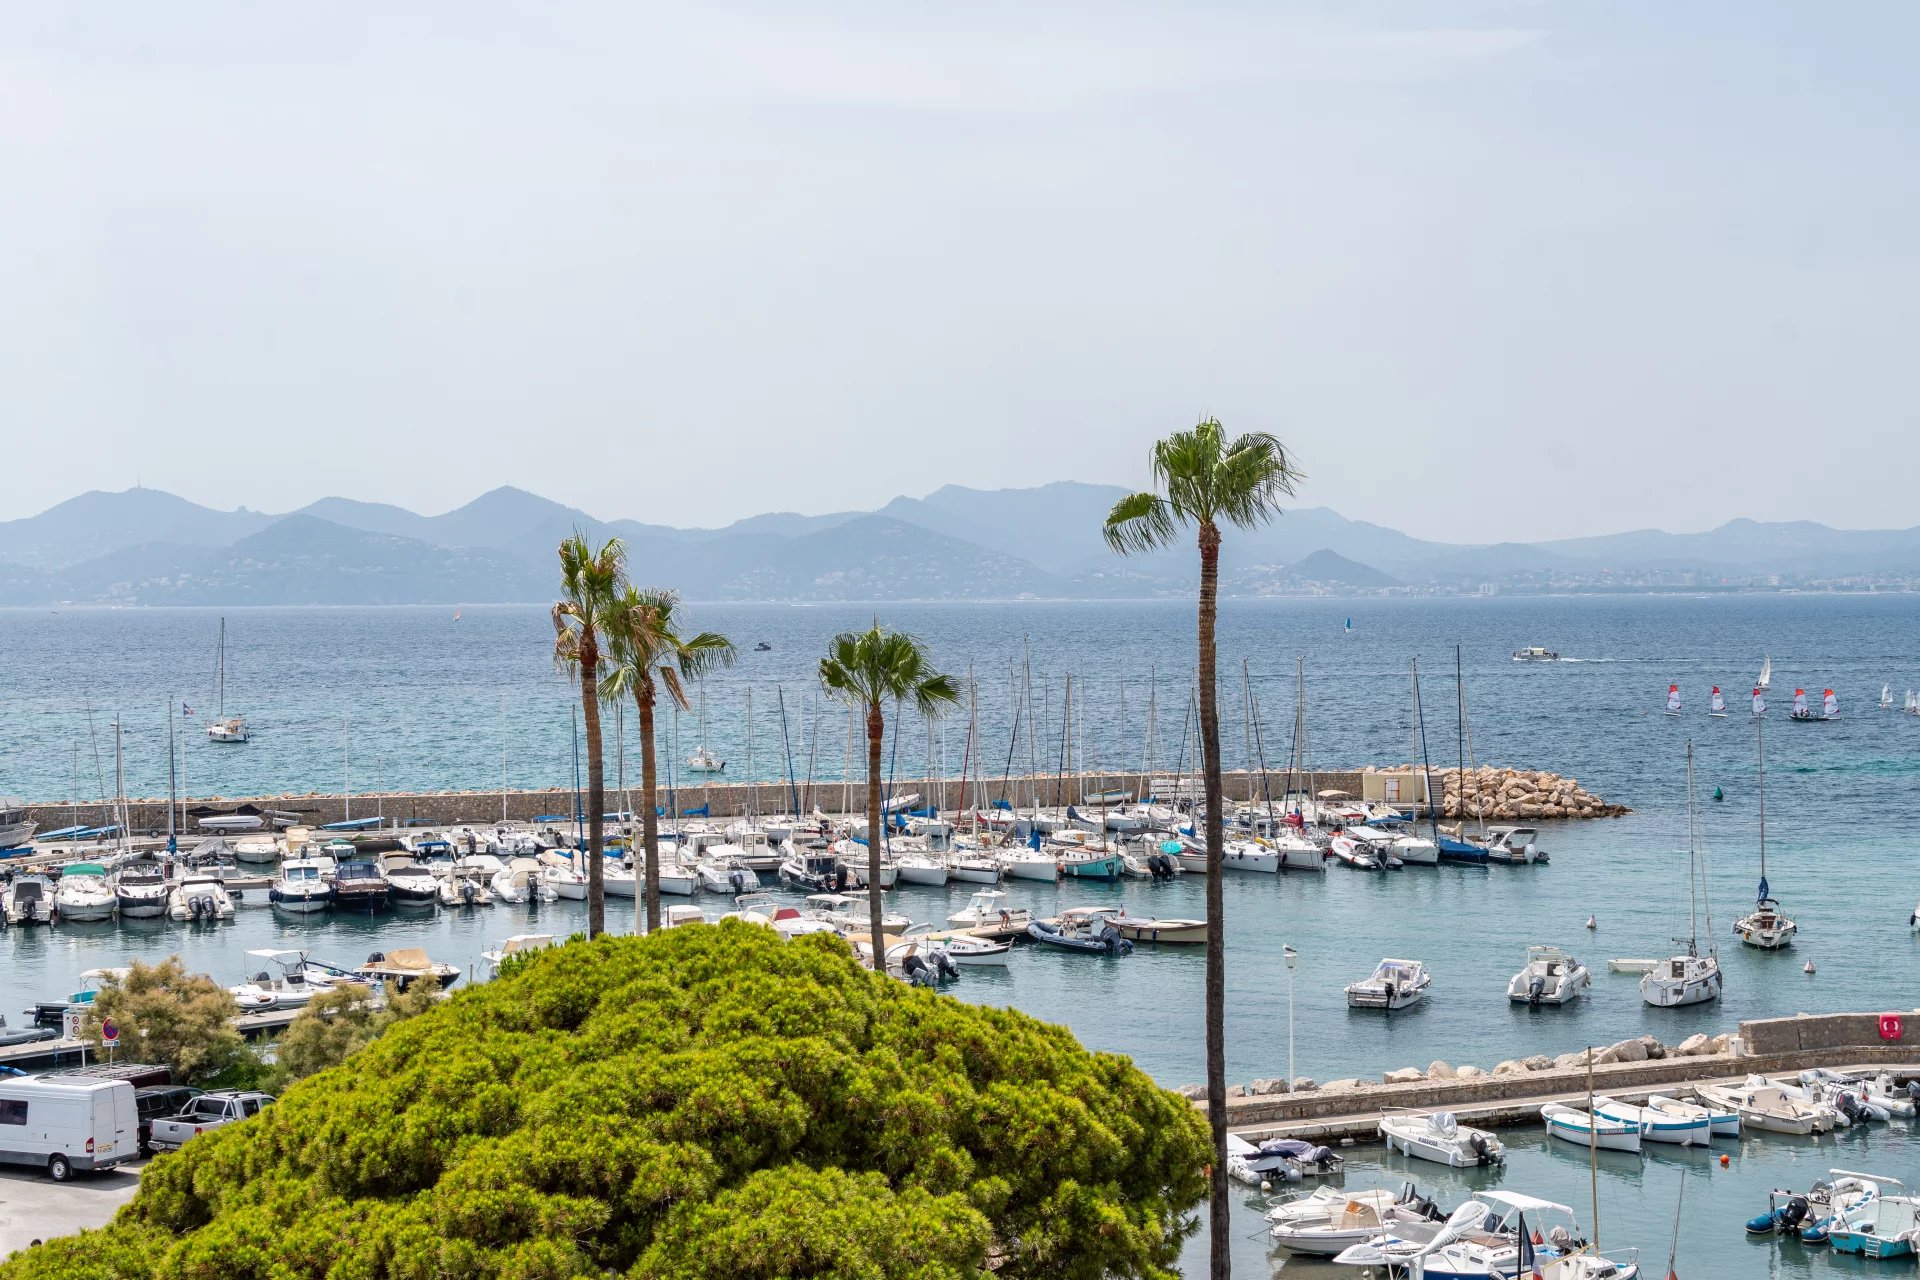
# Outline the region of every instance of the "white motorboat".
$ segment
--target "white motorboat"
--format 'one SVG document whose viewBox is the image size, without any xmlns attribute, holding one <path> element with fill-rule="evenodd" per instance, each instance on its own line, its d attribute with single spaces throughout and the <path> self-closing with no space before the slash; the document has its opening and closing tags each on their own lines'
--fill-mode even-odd
<svg viewBox="0 0 1920 1280">
<path fill-rule="evenodd" d="M 232 920 L 235 910 L 232 898 L 221 879 L 196 871 L 176 883 L 168 897 L 167 914 L 174 921 L 210 922 Z"/>
<path fill-rule="evenodd" d="M 710 847 L 700 855 L 696 863 L 695 872 L 702 888 L 708 891 L 736 896 L 758 889 L 760 885 L 757 873 L 747 862 L 739 846 L 725 844 Z"/>
<path fill-rule="evenodd" d="M 1110 917 L 1111 924 L 1126 938 L 1136 943 L 1191 944 L 1205 944 L 1208 932 L 1206 920 L 1192 919 L 1168 919 L 1133 916 L 1123 909 Z"/>
<path fill-rule="evenodd" d="M 1695 1091 L 1705 1103 L 1737 1114 L 1742 1129 L 1797 1135 L 1807 1135 L 1832 1131 L 1834 1125 L 1831 1115 L 1823 1108 L 1818 1109 L 1792 1098 L 1778 1086 L 1758 1076 L 1751 1076 L 1741 1085 L 1697 1085 Z"/>
<path fill-rule="evenodd" d="M 0 851 L 26 847 L 30 843 L 37 828 L 37 821 L 30 816 L 24 801 L 16 797 L 0 797 Z"/>
<path fill-rule="evenodd" d="M 1457 1209 L 1436 1234 L 1406 1238 L 1390 1232 L 1342 1251 L 1334 1259 L 1335 1263 L 1373 1268 L 1379 1273 L 1428 1280 L 1506 1280 L 1520 1270 L 1519 1227 L 1525 1225 L 1536 1271 L 1545 1280 L 1639 1280 L 1638 1251 L 1624 1250 L 1617 1259 L 1586 1252 L 1578 1222 L 1569 1207 L 1513 1192 L 1486 1189 Z"/>
<path fill-rule="evenodd" d="M 1520 662 L 1548 662 L 1560 660 L 1560 655 L 1541 646 L 1529 646 L 1513 653 L 1512 660 Z"/>
<path fill-rule="evenodd" d="M 1356 870 L 1375 871 L 1385 869 L 1386 863 L 1369 842 L 1356 838 L 1343 830 L 1331 838 L 1328 849 L 1333 858 L 1345 865 Z"/>
<path fill-rule="evenodd" d="M 221 833 L 236 832 L 255 832 L 263 830 L 266 825 L 266 818 L 256 814 L 229 813 L 208 815 L 196 819 L 196 825 L 202 830 Z"/>
<path fill-rule="evenodd" d="M 52 881 L 37 872 L 17 873 L 0 893 L 0 906 L 7 926 L 17 926 L 52 923 L 54 917 L 55 891 Z"/>
<path fill-rule="evenodd" d="M 1005 967 L 1013 944 L 980 937 L 963 930 L 937 930 L 923 923 L 907 928 L 900 936 L 903 941 L 917 941 L 925 947 L 944 951 L 957 965 L 977 967 Z"/>
<path fill-rule="evenodd" d="M 1496 1163 L 1505 1159 L 1504 1147 L 1492 1132 L 1460 1124 L 1453 1113 L 1406 1109 L 1390 1109 L 1383 1112 L 1378 1131 L 1390 1151 L 1397 1150 L 1408 1156 L 1454 1167 L 1475 1167 Z"/>
<path fill-rule="evenodd" d="M 481 952 L 481 959 L 494 974 L 506 960 L 521 957 L 557 944 L 557 938 L 552 934 L 535 934 L 509 935 L 498 947 Z"/>
<path fill-rule="evenodd" d="M 280 840 L 269 835 L 255 834 L 233 841 L 231 845 L 234 859 L 238 862 L 260 865 L 270 865 L 280 860 L 283 850 Z"/>
<path fill-rule="evenodd" d="M 1739 1137 L 1741 1132 L 1739 1112 L 1727 1108 L 1682 1100 L 1657 1094 L 1648 1097 L 1644 1107 L 1647 1111 L 1678 1119 L 1688 1120 L 1703 1119 L 1708 1123 L 1710 1136 Z"/>
<path fill-rule="evenodd" d="M 1349 1192 L 1329 1187 L 1317 1187 L 1313 1193 L 1278 1204 L 1268 1212 L 1269 1233 L 1274 1244 L 1295 1254 L 1330 1257 L 1384 1234 L 1403 1239 L 1433 1238 L 1447 1221 L 1431 1201 L 1419 1196 L 1411 1182 L 1394 1191 L 1382 1189 Z"/>
<path fill-rule="evenodd" d="M 582 901 L 588 897 L 588 877 L 569 861 L 563 860 L 557 863 L 549 863 L 543 866 L 540 875 L 541 880 L 552 889 L 558 899 Z"/>
<path fill-rule="evenodd" d="M 1345 989 L 1349 1007 L 1392 1011 L 1410 1007 L 1424 998 L 1431 984 L 1431 978 L 1423 961 L 1387 958 L 1382 960 L 1369 978 L 1348 985 Z"/>
<path fill-rule="evenodd" d="M 339 979 L 326 971 L 310 965 L 305 950 L 246 950 L 247 968 L 252 974 L 244 983 L 228 989 L 242 1010 L 248 1012 L 304 1007 L 315 996 L 332 988 Z"/>
<path fill-rule="evenodd" d="M 1683 1146 L 1708 1145 L 1712 1137 L 1712 1118 L 1704 1109 L 1695 1108 L 1696 1114 L 1680 1114 L 1650 1105 L 1638 1106 L 1602 1096 L 1593 1099 L 1592 1114 L 1600 1120 L 1634 1127 L 1644 1141 Z"/>
<path fill-rule="evenodd" d="M 557 892 L 541 879 L 542 866 L 532 859 L 516 857 L 510 860 L 492 879 L 490 887 L 496 900 L 512 905 L 553 902 L 557 900 Z"/>
<path fill-rule="evenodd" d="M 1789 1077 L 1765 1077 L 1751 1073 L 1747 1078 L 1748 1085 L 1757 1087 L 1764 1083 L 1777 1087 L 1785 1097 L 1813 1110 L 1817 1116 L 1832 1125 L 1835 1129 L 1850 1127 L 1854 1120 L 1871 1118 L 1853 1107 L 1841 1105 L 1831 1088 L 1817 1079 L 1810 1081 Z"/>
<path fill-rule="evenodd" d="M 1560 948 L 1551 946 L 1532 946 L 1526 949 L 1526 966 L 1510 980 L 1508 991 L 1510 1001 L 1536 1006 L 1544 1004 L 1560 1005 L 1568 1003 L 1586 993 L 1591 986 L 1591 976 L 1586 966 Z"/>
<path fill-rule="evenodd" d="M 332 894 L 330 876 L 334 866 L 333 858 L 291 858 L 281 864 L 278 874 L 268 890 L 268 901 L 273 907 L 301 914 L 323 911 L 330 907 Z"/>
<path fill-rule="evenodd" d="M 981 890 L 971 895 L 965 908 L 950 915 L 947 922 L 950 926 L 960 929 L 989 929 L 1002 932 L 1024 932 L 1033 919 L 1028 908 L 1011 906 L 1007 894 L 998 890 Z"/>
<path fill-rule="evenodd" d="M 442 907 L 475 907 L 491 905 L 493 898 L 489 878 L 482 878 L 454 873 L 441 878 L 439 884 L 439 902 Z"/>
<path fill-rule="evenodd" d="M 896 861 L 899 880 L 903 883 L 933 887 L 943 886 L 948 882 L 950 870 L 945 860 L 930 853 L 908 853 Z"/>
<path fill-rule="evenodd" d="M 166 914 L 171 886 L 159 864 L 147 861 L 138 861 L 123 866 L 112 878 L 120 916 L 124 919 L 154 918 Z"/>
<path fill-rule="evenodd" d="M 437 904 L 439 897 L 439 881 L 428 868 L 411 862 L 387 867 L 386 874 L 393 902 L 397 905 L 430 906 Z"/>
<path fill-rule="evenodd" d="M 868 933 L 872 922 L 870 901 L 866 894 L 809 894 L 805 899 L 807 917 L 827 924 L 844 933 Z M 881 919 L 882 933 L 897 934 L 904 932 L 911 922 L 898 912 L 883 912 Z"/>
<path fill-rule="evenodd" d="M 770 928 L 784 938 L 790 939 L 797 936 L 816 933 L 839 932 L 833 924 L 804 914 L 797 907 L 777 902 L 767 893 L 750 893 L 736 898 L 734 911 L 722 914 L 721 920 L 733 919 Z"/>
<path fill-rule="evenodd" d="M 64 868 L 54 892 L 54 905 L 60 920 L 74 922 L 93 922 L 111 919 L 117 911 L 117 899 L 105 867 L 96 863 L 75 863 Z"/>
<path fill-rule="evenodd" d="M 662 929 L 689 925 L 707 923 L 704 911 L 698 906 L 690 904 L 668 904 L 663 907 L 661 925 Z"/>
<path fill-rule="evenodd" d="M 1548 854 L 1538 845 L 1538 832 L 1536 828 L 1515 826 L 1495 826 L 1488 828 L 1487 861 L 1516 865 L 1525 865 L 1549 862 Z"/>
</svg>

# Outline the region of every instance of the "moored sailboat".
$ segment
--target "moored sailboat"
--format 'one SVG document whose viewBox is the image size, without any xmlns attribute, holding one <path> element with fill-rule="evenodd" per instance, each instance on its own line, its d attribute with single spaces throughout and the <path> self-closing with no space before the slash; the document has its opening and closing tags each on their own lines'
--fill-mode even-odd
<svg viewBox="0 0 1920 1280">
<path fill-rule="evenodd" d="M 1719 999 L 1724 984 L 1713 942 L 1710 904 L 1706 908 L 1709 949 L 1704 957 L 1698 951 L 1698 916 L 1703 897 L 1704 859 L 1698 838 L 1698 822 L 1694 793 L 1693 748 L 1690 740 L 1687 752 L 1687 795 L 1689 854 L 1689 933 L 1686 953 L 1660 962 L 1641 978 L 1640 989 L 1645 1002 L 1656 1007 L 1680 1007 Z"/>
<path fill-rule="evenodd" d="M 220 621 L 217 667 L 217 679 L 218 687 L 216 719 L 207 726 L 207 733 L 210 741 L 222 743 L 247 743 L 250 739 L 250 733 L 243 716 L 226 717 L 224 706 L 224 689 L 225 621 L 223 616 Z"/>
<path fill-rule="evenodd" d="M 1771 895 L 1766 869 L 1766 827 L 1764 803 L 1764 745 L 1761 721 L 1755 720 L 1758 759 L 1759 839 L 1761 871 L 1756 904 L 1753 910 L 1736 921 L 1735 932 L 1746 944 L 1763 949 L 1778 949 L 1790 946 L 1798 926 L 1781 911 L 1778 903 Z"/>
</svg>

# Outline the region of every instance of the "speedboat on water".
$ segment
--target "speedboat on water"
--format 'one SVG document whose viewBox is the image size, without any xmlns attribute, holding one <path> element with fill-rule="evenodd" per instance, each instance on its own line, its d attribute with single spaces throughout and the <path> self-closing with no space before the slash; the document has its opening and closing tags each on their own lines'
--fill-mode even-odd
<svg viewBox="0 0 1920 1280">
<path fill-rule="evenodd" d="M 1054 919 L 1033 921 L 1028 927 L 1028 936 L 1037 942 L 1062 949 L 1111 956 L 1123 956 L 1132 952 L 1133 946 L 1112 923 L 1111 916 L 1119 909 L 1108 907 L 1078 907 L 1067 909 Z"/>
<path fill-rule="evenodd" d="M 1431 977 L 1423 961 L 1387 958 L 1382 960 L 1369 978 L 1348 985 L 1345 989 L 1349 1007 L 1393 1011 L 1409 1007 L 1424 999 L 1431 984 Z"/>
<path fill-rule="evenodd" d="M 1228 1173 L 1233 1179 L 1251 1185 L 1301 1181 L 1305 1177 L 1333 1177 L 1344 1173 L 1344 1158 L 1327 1146 L 1299 1139 L 1273 1138 L 1254 1143 L 1235 1134 L 1228 1133 Z"/>
<path fill-rule="evenodd" d="M 1530 827 L 1495 826 L 1488 829 L 1489 839 L 1486 848 L 1488 861 L 1515 865 L 1544 864 L 1550 860 L 1546 852 L 1538 846 L 1538 830 Z"/>
<path fill-rule="evenodd" d="M 46 876 L 36 872 L 16 874 L 0 892 L 0 907 L 7 925 L 16 926 L 51 923 L 54 915 L 55 892 L 53 884 Z"/>
<path fill-rule="evenodd" d="M 428 868 L 411 862 L 389 867 L 386 873 L 393 901 L 397 905 L 434 906 L 439 900 L 439 881 Z"/>
<path fill-rule="evenodd" d="M 156 862 L 141 860 L 124 865 L 112 877 L 119 913 L 123 919 L 153 918 L 166 914 L 171 887 L 161 867 Z"/>
<path fill-rule="evenodd" d="M 196 872 L 186 876 L 173 887 L 168 899 L 167 914 L 174 921 L 212 922 L 231 920 L 235 911 L 233 899 L 220 878 L 210 874 Z"/>
<path fill-rule="evenodd" d="M 1737 1113 L 1742 1129 L 1796 1135 L 1808 1135 L 1830 1131 L 1836 1126 L 1827 1108 L 1817 1108 L 1791 1097 L 1778 1086 L 1758 1076 L 1751 1076 L 1741 1085 L 1695 1085 L 1695 1091 L 1707 1105 Z"/>
<path fill-rule="evenodd" d="M 702 888 L 712 892 L 729 894 L 735 897 L 760 888 L 758 875 L 742 856 L 736 856 L 739 847 L 725 844 L 711 847 L 701 854 L 696 863 L 695 871 Z"/>
<path fill-rule="evenodd" d="M 1455 1167 L 1476 1167 L 1504 1160 L 1504 1148 L 1494 1133 L 1460 1124 L 1453 1113 L 1406 1109 L 1387 1109 L 1379 1122 L 1379 1132 L 1389 1151 L 1397 1149 L 1407 1156 Z"/>
<path fill-rule="evenodd" d="M 1033 920 L 1029 908 L 1012 906 L 1007 894 L 1000 890 L 980 890 L 971 895 L 965 907 L 949 916 L 947 922 L 951 927 L 971 930 L 1024 931 Z"/>
<path fill-rule="evenodd" d="M 1520 1272 L 1524 1254 L 1542 1280 L 1638 1280 L 1637 1250 L 1624 1250 L 1617 1259 L 1588 1252 L 1572 1210 L 1567 1206 L 1504 1190 L 1483 1190 L 1455 1211 L 1441 1230 L 1426 1240 L 1387 1234 L 1344 1250 L 1334 1258 L 1335 1263 L 1368 1268 L 1415 1280 L 1504 1280 Z"/>
<path fill-rule="evenodd" d="M 315 996 L 332 988 L 339 979 L 326 971 L 309 963 L 308 954 L 301 950 L 263 949 L 244 952 L 251 975 L 244 983 L 228 989 L 243 1012 L 253 1012 L 304 1007 Z"/>
<path fill-rule="evenodd" d="M 118 908 L 115 891 L 108 879 L 106 868 L 98 863 L 75 863 L 64 868 L 54 892 L 54 904 L 61 921 L 82 922 L 104 921 L 112 918 Z"/>
<path fill-rule="evenodd" d="M 1347 1248 L 1384 1235 L 1416 1240 L 1421 1234 L 1438 1234 L 1446 1220 L 1430 1200 L 1420 1196 L 1413 1183 L 1405 1182 L 1398 1190 L 1378 1189 L 1350 1191 L 1324 1186 L 1274 1204 L 1266 1214 L 1273 1243 L 1296 1254 L 1331 1257 Z M 1229 1134 L 1229 1165 L 1234 1162 L 1233 1144 L 1250 1145 Z"/>
<path fill-rule="evenodd" d="M 1510 980 L 1508 991 L 1510 1001 L 1524 1003 L 1532 1006 L 1566 1004 L 1587 992 L 1591 984 L 1591 976 L 1586 966 L 1559 948 L 1551 946 L 1532 946 L 1526 949 L 1526 966 Z"/>
<path fill-rule="evenodd" d="M 1808 1244 L 1826 1244 L 1835 1226 L 1872 1205 L 1882 1195 L 1881 1183 L 1900 1187 L 1899 1180 L 1833 1168 L 1826 1177 L 1815 1182 L 1805 1194 L 1778 1188 L 1770 1192 L 1767 1211 L 1747 1221 L 1745 1231 L 1751 1236 L 1780 1235 L 1795 1237 Z"/>
</svg>

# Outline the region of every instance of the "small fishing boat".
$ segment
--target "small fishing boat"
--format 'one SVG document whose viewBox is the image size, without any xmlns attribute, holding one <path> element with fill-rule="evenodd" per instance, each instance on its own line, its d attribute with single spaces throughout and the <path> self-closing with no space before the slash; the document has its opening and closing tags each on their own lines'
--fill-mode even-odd
<svg viewBox="0 0 1920 1280">
<path fill-rule="evenodd" d="M 117 910 L 116 894 L 104 865 L 93 863 L 75 863 L 65 867 L 54 890 L 54 905 L 60 920 L 68 922 L 97 922 L 111 919 Z"/>
<path fill-rule="evenodd" d="M 1431 984 L 1431 978 L 1423 961 L 1388 958 L 1382 960 L 1369 978 L 1348 985 L 1345 989 L 1349 1008 L 1392 1011 L 1407 1008 L 1423 1000 Z"/>
<path fill-rule="evenodd" d="M 493 898 L 488 878 L 454 874 L 449 874 L 439 881 L 439 904 L 444 907 L 475 907 L 491 905 Z"/>
<path fill-rule="evenodd" d="M 1081 848 L 1070 848 L 1059 856 L 1059 870 L 1062 877 L 1110 883 L 1120 881 L 1122 870 L 1122 855 L 1116 847 L 1103 840 L 1096 840 Z"/>
<path fill-rule="evenodd" d="M 221 879 L 211 874 L 196 872 L 188 875 L 174 885 L 168 897 L 167 914 L 173 921 L 211 922 L 232 920 L 235 909 L 233 899 Z"/>
<path fill-rule="evenodd" d="M 1513 653 L 1512 660 L 1518 662 L 1548 662 L 1561 660 L 1558 653 L 1539 646 L 1529 646 Z"/>
<path fill-rule="evenodd" d="M 1078 907 L 1068 909 L 1052 919 L 1033 921 L 1028 927 L 1028 936 L 1035 941 L 1061 949 L 1112 956 L 1123 956 L 1132 952 L 1133 944 L 1122 935 L 1110 918 L 1118 908 L 1100 907 Z"/>
<path fill-rule="evenodd" d="M 847 886 L 848 878 L 841 869 L 837 855 L 829 848 L 808 846 L 797 848 L 781 863 L 777 873 L 780 883 L 788 889 L 822 892 L 836 891 Z"/>
<path fill-rule="evenodd" d="M 1525 967 L 1510 980 L 1508 991 L 1510 1001 L 1525 1003 L 1531 1006 L 1566 1004 L 1587 992 L 1591 984 L 1591 976 L 1586 966 L 1559 948 L 1551 946 L 1532 946 L 1527 948 Z"/>
<path fill-rule="evenodd" d="M 392 983 L 396 990 L 403 991 L 413 982 L 428 978 L 441 988 L 449 986 L 460 977 L 460 968 L 448 962 L 433 962 L 421 948 L 398 948 L 384 952 L 375 952 L 354 971 L 365 980 Z"/>
<path fill-rule="evenodd" d="M 1836 1216 L 1833 1224 L 1827 1231 L 1827 1241 L 1836 1253 L 1853 1253 L 1865 1258 L 1910 1258 L 1914 1256 L 1914 1240 L 1920 1240 L 1920 1200 L 1912 1196 L 1881 1195 L 1866 1203 Z M 1896 1187 L 1901 1183 L 1887 1177 L 1883 1182 Z"/>
<path fill-rule="evenodd" d="M 1737 1113 L 1742 1129 L 1794 1135 L 1807 1135 L 1832 1131 L 1833 1119 L 1824 1108 L 1815 1108 L 1790 1096 L 1777 1085 L 1758 1076 L 1750 1076 L 1740 1085 L 1699 1084 L 1694 1091 L 1706 1104 Z"/>
<path fill-rule="evenodd" d="M 1200 944 L 1206 941 L 1208 931 L 1206 921 L 1189 919 L 1161 919 L 1128 915 L 1123 908 L 1121 912 L 1112 916 L 1111 921 L 1124 937 L 1137 943 Z"/>
<path fill-rule="evenodd" d="M 1379 1133 L 1389 1150 L 1398 1150 L 1407 1156 L 1455 1167 L 1475 1167 L 1501 1162 L 1505 1157 L 1504 1147 L 1493 1133 L 1461 1124 L 1453 1113 L 1408 1109 L 1389 1109 L 1383 1112 L 1379 1125 Z"/>
<path fill-rule="evenodd" d="M 1644 1105 L 1647 1110 L 1680 1119 L 1703 1119 L 1708 1123 L 1710 1136 L 1739 1137 L 1741 1132 L 1740 1118 L 1737 1111 L 1722 1107 L 1681 1100 L 1657 1094 L 1649 1097 Z"/>
<path fill-rule="evenodd" d="M 1683 1146 L 1708 1145 L 1712 1137 L 1712 1119 L 1705 1109 L 1695 1108 L 1693 1114 L 1678 1114 L 1648 1105 L 1638 1106 L 1603 1096 L 1593 1099 L 1592 1112 L 1599 1119 L 1636 1127 L 1641 1137 L 1649 1142 Z"/>
<path fill-rule="evenodd" d="M 1614 1120 L 1556 1103 L 1547 1103 L 1539 1111 L 1550 1135 L 1571 1142 L 1600 1149 L 1637 1152 L 1641 1150 L 1642 1132 L 1639 1123 Z"/>
</svg>

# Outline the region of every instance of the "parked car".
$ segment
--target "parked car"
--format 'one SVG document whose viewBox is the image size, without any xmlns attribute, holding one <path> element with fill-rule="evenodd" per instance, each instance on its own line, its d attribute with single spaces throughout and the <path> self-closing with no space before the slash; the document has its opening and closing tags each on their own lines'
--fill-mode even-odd
<svg viewBox="0 0 1920 1280">
<path fill-rule="evenodd" d="M 102 1170 L 138 1157 L 138 1119 L 133 1085 L 121 1080 L 29 1076 L 0 1080 L 0 1162 L 42 1167 L 55 1181 L 66 1181 L 76 1173 Z"/>
<path fill-rule="evenodd" d="M 272 1095 L 256 1092 L 219 1091 L 197 1095 L 177 1114 L 154 1119 L 150 1124 L 147 1145 L 153 1151 L 176 1150 L 197 1134 L 251 1117 L 276 1100 Z"/>
<path fill-rule="evenodd" d="M 151 1154 L 151 1125 L 155 1119 L 179 1115 L 204 1091 L 186 1086 L 160 1085 L 135 1089 L 135 1098 L 138 1120 L 138 1134 L 139 1150 L 142 1155 Z"/>
</svg>

